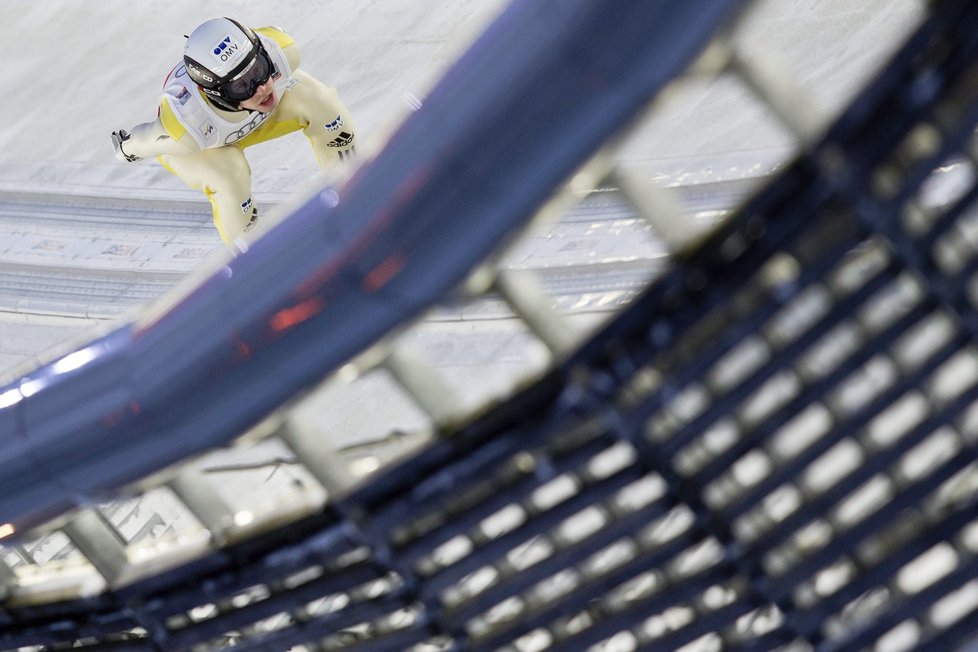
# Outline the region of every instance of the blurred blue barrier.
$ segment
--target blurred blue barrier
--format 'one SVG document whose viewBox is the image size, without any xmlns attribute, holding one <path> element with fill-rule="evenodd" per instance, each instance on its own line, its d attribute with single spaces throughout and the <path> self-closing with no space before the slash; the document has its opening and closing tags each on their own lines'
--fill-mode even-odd
<svg viewBox="0 0 978 652">
<path fill-rule="evenodd" d="M 204 649 L 223 646 L 230 631 L 239 649 L 282 650 L 311 641 L 325 650 L 586 650 L 599 648 L 635 650 L 949 650 L 973 648 L 978 631 L 978 421 L 978 292 L 978 183 L 974 135 L 978 117 L 978 6 L 965 0 L 933 2 L 926 22 L 828 133 L 699 247 L 677 257 L 676 264 L 624 313 L 558 369 L 506 403 L 301 522 L 224 549 L 176 570 L 87 600 L 0 611 L 0 646 L 66 642 L 123 649 Z M 353 287 L 390 256 L 356 257 L 361 274 L 332 266 Z M 382 289 L 409 314 L 421 299 L 399 287 L 399 275 Z M 934 201 L 929 186 L 949 174 L 962 174 L 959 191 Z M 248 343 L 272 341 L 260 323 L 241 337 Z M 125 334 L 135 347 L 158 336 L 150 329 Z M 283 613 L 283 625 L 260 632 L 249 627 Z"/>
<path fill-rule="evenodd" d="M 333 197 L 315 197 L 244 255 L 232 261 L 153 323 L 127 327 L 69 359 L 48 365 L 0 391 L 0 458 L 17 470 L 0 478 L 0 521 L 22 530 L 193 454 L 226 443 L 389 331 L 444 296 L 509 232 L 521 225 L 557 184 L 618 130 L 705 45 L 718 25 L 742 3 L 732 0 L 672 4 L 593 1 L 583 2 L 518 2 L 505 11 L 432 92 L 424 107 L 405 123 L 378 158 L 366 165 L 343 190 L 340 205 L 332 209 Z"/>
</svg>

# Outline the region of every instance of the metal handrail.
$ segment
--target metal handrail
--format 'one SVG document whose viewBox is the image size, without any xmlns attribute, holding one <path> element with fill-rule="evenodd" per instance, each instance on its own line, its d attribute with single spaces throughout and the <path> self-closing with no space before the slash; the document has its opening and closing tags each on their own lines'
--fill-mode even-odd
<svg viewBox="0 0 978 652">
<path fill-rule="evenodd" d="M 452 290 L 477 263 L 538 207 L 561 180 L 632 119 L 653 95 L 692 61 L 718 29 L 742 4 L 741 0 L 677 3 L 636 3 L 606 0 L 570 2 L 513 2 L 442 80 L 421 108 L 394 135 L 383 153 L 363 167 L 342 190 L 338 206 L 330 192 L 313 197 L 245 253 L 226 264 L 162 313 L 122 328 L 0 389 L 0 524 L 6 534 L 16 534 L 191 455 L 227 443 L 363 349 Z"/>
</svg>

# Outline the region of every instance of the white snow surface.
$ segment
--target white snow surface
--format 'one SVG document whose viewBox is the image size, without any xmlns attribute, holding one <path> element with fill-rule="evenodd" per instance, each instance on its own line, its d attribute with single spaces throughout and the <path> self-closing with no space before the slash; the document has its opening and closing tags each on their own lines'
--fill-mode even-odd
<svg viewBox="0 0 978 652">
<path fill-rule="evenodd" d="M 283 26 L 301 45 L 302 68 L 336 88 L 358 121 L 364 161 L 381 148 L 388 135 L 472 39 L 507 4 L 507 0 L 284 0 L 261 3 L 243 0 L 170 0 L 166 2 L 123 0 L 4 0 L 5 35 L 2 47 L 5 79 L 0 118 L 0 192 L 22 190 L 86 196 L 203 199 L 151 160 L 127 165 L 113 159 L 109 133 L 155 118 L 161 82 L 182 55 L 183 36 L 204 20 L 225 14 L 253 26 Z M 924 0 L 758 0 L 734 31 L 745 49 L 784 66 L 804 91 L 829 112 L 838 112 L 922 16 Z M 784 160 L 791 138 L 742 87 L 723 79 L 693 84 L 680 101 L 671 103 L 621 150 L 621 156 L 670 186 L 767 173 Z M 256 200 L 284 199 L 322 180 L 312 153 L 300 132 L 249 149 Z M 0 316 L 0 373 L 79 333 L 79 323 L 48 320 L 43 323 L 7 313 Z M 0 232 L 0 262 L 7 248 Z"/>
<path fill-rule="evenodd" d="M 368 143 L 378 143 L 409 109 L 406 94 L 420 96 L 463 46 L 504 4 L 499 0 L 439 0 L 424 2 L 397 0 L 341 0 L 330 2 L 291 0 L 264 3 L 222 0 L 175 0 L 170 2 L 71 0 L 38 3 L 27 0 L 5 0 L 4 7 L 10 34 L 3 47 L 8 71 L 0 145 L 0 188 L 40 187 L 85 194 L 108 194 L 186 192 L 182 183 L 151 160 L 125 166 L 111 157 L 110 132 L 155 119 L 163 79 L 182 56 L 184 39 L 201 21 L 218 16 L 231 16 L 250 26 L 276 25 L 284 28 L 300 43 L 303 68 L 337 89 L 353 112 Z M 258 194 L 290 191 L 318 172 L 315 159 L 300 133 L 249 149 L 248 154 L 255 172 L 255 189 Z"/>
<path fill-rule="evenodd" d="M 0 189 L 22 185 L 66 192 L 120 194 L 186 189 L 152 161 L 123 166 L 111 156 L 110 131 L 154 118 L 162 80 L 182 55 L 183 35 L 208 18 L 227 15 L 253 26 L 282 25 L 302 47 L 302 67 L 336 88 L 357 119 L 365 140 L 376 148 L 409 110 L 409 96 L 421 97 L 457 55 L 508 2 L 504 0 L 283 0 L 263 3 L 241 0 L 170 0 L 166 3 L 124 0 L 4 0 L 6 31 L 3 47 L 6 78 L 0 136 Z M 866 77 L 893 48 L 919 14 L 921 0 L 764 0 L 756 4 L 741 29 L 745 48 L 781 60 L 803 86 L 831 110 L 839 110 Z M 674 107 L 635 157 L 651 161 L 723 159 L 754 152 L 757 158 L 784 145 L 786 135 L 748 105 L 745 98 L 718 85 L 696 96 L 696 101 L 712 105 L 708 112 L 693 106 Z M 287 192 L 317 173 L 314 158 L 299 133 L 249 149 L 257 193 Z"/>
</svg>

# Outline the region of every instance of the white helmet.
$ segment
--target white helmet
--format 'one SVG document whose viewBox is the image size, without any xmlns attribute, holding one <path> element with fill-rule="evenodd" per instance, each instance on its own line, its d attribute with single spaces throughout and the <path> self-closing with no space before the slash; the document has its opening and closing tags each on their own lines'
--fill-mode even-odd
<svg viewBox="0 0 978 652">
<path fill-rule="evenodd" d="M 215 18 L 202 23 L 187 38 L 184 54 L 184 62 L 189 76 L 217 105 L 232 110 L 238 110 L 240 102 L 251 98 L 259 86 L 265 83 L 274 72 L 274 67 L 260 40 L 254 31 L 229 18 Z"/>
</svg>

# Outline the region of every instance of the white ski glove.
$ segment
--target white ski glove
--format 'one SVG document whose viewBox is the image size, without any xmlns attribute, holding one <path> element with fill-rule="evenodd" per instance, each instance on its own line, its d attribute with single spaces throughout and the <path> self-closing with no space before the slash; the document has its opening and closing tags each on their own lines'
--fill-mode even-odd
<svg viewBox="0 0 978 652">
<path fill-rule="evenodd" d="M 130 139 L 131 134 L 123 129 L 112 132 L 111 136 L 114 152 L 114 156 L 119 160 L 125 162 L 134 162 L 140 160 L 139 157 L 132 155 L 126 154 L 122 147 L 122 143 Z"/>
</svg>

